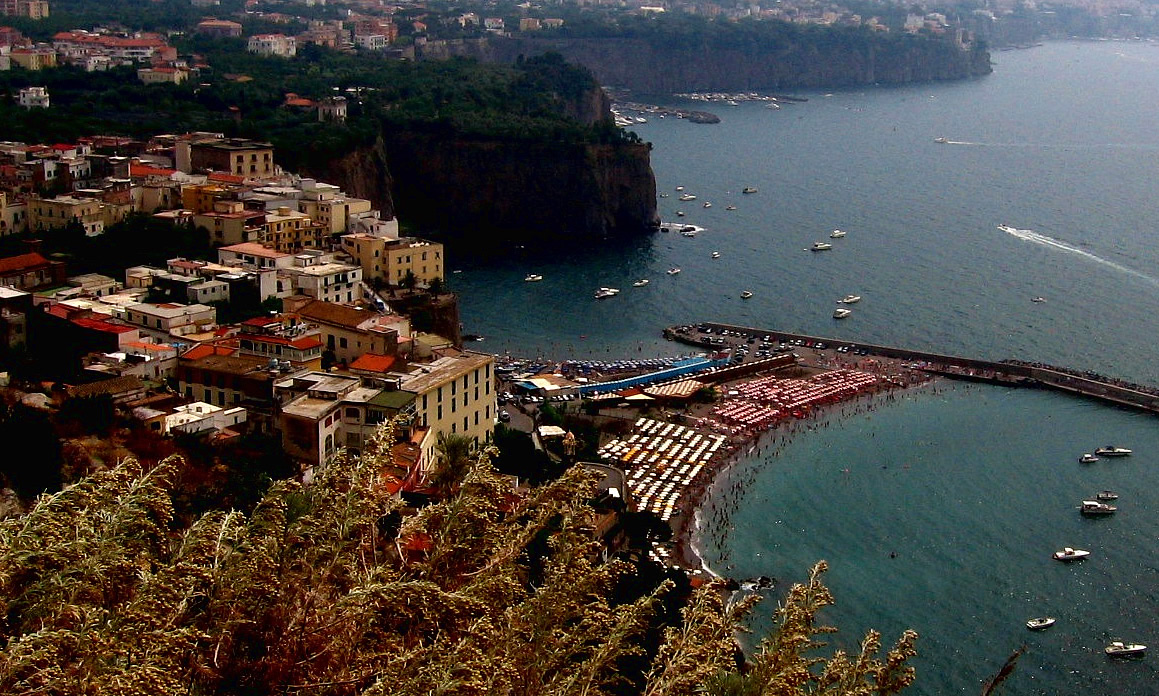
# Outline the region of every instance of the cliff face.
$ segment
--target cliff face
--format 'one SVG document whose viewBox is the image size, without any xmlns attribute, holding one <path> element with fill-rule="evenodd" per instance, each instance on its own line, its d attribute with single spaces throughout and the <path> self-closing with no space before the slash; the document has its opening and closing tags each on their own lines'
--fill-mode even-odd
<svg viewBox="0 0 1159 696">
<path fill-rule="evenodd" d="M 348 195 L 370 200 L 379 211 L 388 219 L 393 216 L 394 206 L 392 191 L 392 179 L 385 146 L 380 137 L 372 147 L 354 150 L 329 161 L 322 170 L 304 170 L 304 174 L 316 177 L 322 181 L 338 183 Z"/>
<path fill-rule="evenodd" d="M 946 41 L 906 40 L 879 43 L 868 40 L 790 45 L 774 50 L 723 49 L 702 44 L 657 46 L 641 39 L 582 39 L 492 38 L 479 40 L 438 43 L 424 47 L 424 56 L 467 56 L 486 61 L 511 62 L 521 55 L 530 56 L 552 51 L 591 69 L 601 83 L 646 93 L 661 94 L 695 91 L 729 91 L 774 90 L 902 83 L 966 78 L 991 72 L 989 55 L 983 50 L 961 50 Z"/>
<path fill-rule="evenodd" d="M 645 232 L 657 218 L 655 182 L 646 145 L 579 145 L 552 143 L 507 143 L 459 139 L 449 140 L 426 134 L 409 132 L 387 135 L 386 148 L 395 182 L 393 191 L 398 217 L 406 223 L 437 231 L 440 237 L 485 243 L 496 238 L 527 240 L 579 239 Z"/>
</svg>

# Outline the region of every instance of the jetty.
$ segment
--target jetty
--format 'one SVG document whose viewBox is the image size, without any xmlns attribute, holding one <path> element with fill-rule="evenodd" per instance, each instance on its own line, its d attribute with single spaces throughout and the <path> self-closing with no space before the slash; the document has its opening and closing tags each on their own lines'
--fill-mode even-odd
<svg viewBox="0 0 1159 696">
<path fill-rule="evenodd" d="M 1135 384 L 1091 372 L 1013 359 L 997 362 L 834 338 L 713 322 L 669 327 L 663 331 L 665 338 L 711 351 L 724 349 L 718 338 L 724 331 L 737 336 L 757 338 L 793 345 L 798 341 L 810 346 L 821 344 L 830 348 L 852 346 L 868 355 L 910 361 L 912 368 L 953 379 L 996 384 L 1015 387 L 1043 388 L 1086 397 L 1119 406 L 1159 414 L 1159 389 Z"/>
</svg>

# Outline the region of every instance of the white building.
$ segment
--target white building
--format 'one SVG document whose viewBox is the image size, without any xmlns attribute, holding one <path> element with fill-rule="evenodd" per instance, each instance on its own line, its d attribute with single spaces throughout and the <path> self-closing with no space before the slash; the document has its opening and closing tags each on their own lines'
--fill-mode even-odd
<svg viewBox="0 0 1159 696">
<path fill-rule="evenodd" d="M 249 37 L 247 45 L 247 51 L 265 56 L 274 56 L 288 58 L 296 55 L 296 41 L 295 37 L 279 34 L 260 34 Z"/>
<path fill-rule="evenodd" d="M 20 106 L 26 108 L 49 108 L 50 104 L 50 98 L 46 87 L 26 87 L 19 90 L 17 99 Z"/>
</svg>

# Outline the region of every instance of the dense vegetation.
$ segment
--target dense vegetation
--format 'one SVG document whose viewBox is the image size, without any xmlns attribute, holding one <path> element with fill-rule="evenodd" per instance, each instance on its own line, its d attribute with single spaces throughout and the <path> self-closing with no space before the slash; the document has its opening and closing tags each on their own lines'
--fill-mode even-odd
<svg viewBox="0 0 1159 696">
<path fill-rule="evenodd" d="M 394 437 L 387 427 L 363 459 L 340 457 L 307 484 L 277 482 L 250 514 L 220 510 L 183 525 L 174 515 L 173 492 L 182 461 L 170 458 L 152 469 L 130 461 L 39 500 L 27 515 L 0 523 L 0 692 L 7 694 L 392 694 L 553 695 L 574 694 L 893 694 L 912 682 L 913 633 L 907 633 L 888 655 L 879 659 L 880 638 L 870 632 L 857 654 L 824 653 L 818 612 L 833 601 L 820 581 L 823 564 L 786 596 L 775 632 L 763 642 L 746 671 L 737 672 L 733 634 L 754 599 L 724 605 L 719 587 L 709 584 L 695 593 L 675 623 L 651 649 L 645 639 L 673 586 L 666 581 L 625 594 L 622 581 L 634 570 L 625 560 L 596 564 L 589 480 L 578 468 L 520 498 L 491 468 L 485 451 L 443 477 L 446 497 L 409 515 L 378 486 L 379 458 Z"/>
</svg>

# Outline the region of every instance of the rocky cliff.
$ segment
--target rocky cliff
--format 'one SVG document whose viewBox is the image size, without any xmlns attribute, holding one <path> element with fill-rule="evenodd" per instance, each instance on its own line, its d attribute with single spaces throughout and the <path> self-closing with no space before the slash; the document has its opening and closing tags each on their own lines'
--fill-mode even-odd
<svg viewBox="0 0 1159 696">
<path fill-rule="evenodd" d="M 424 48 L 424 57 L 465 56 L 491 62 L 511 62 L 518 58 L 553 51 L 592 70 L 601 84 L 627 88 L 643 93 L 662 94 L 697 91 L 740 91 L 832 87 L 958 79 L 991 73 L 989 55 L 983 48 L 961 49 L 949 41 L 912 37 L 876 38 L 872 35 L 856 35 L 830 41 L 789 42 L 779 46 L 726 48 L 695 41 L 668 45 L 634 38 L 490 38 L 471 41 L 433 42 Z"/>
</svg>

